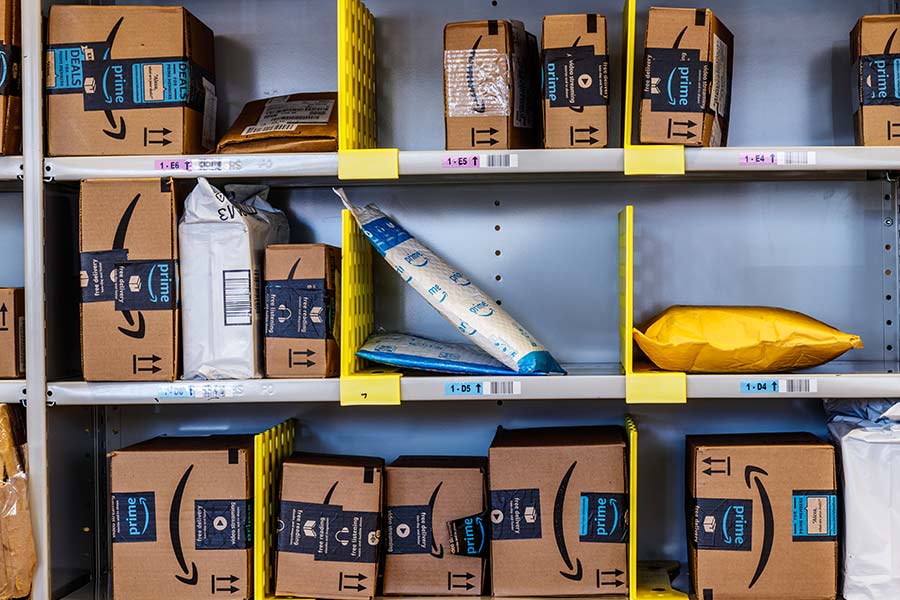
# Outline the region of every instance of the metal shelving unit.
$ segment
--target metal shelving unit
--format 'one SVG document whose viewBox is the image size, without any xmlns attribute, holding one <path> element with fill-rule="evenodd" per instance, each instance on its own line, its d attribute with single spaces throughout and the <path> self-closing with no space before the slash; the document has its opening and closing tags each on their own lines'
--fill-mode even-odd
<svg viewBox="0 0 900 600">
<path fill-rule="evenodd" d="M 4 380 L 0 382 L 0 403 L 20 403 L 25 401 L 26 395 L 26 387 L 25 380 Z"/>
</svg>

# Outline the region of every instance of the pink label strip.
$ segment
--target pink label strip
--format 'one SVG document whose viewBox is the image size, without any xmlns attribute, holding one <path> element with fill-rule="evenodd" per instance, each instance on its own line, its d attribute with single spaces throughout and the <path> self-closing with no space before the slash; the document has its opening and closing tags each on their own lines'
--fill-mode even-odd
<svg viewBox="0 0 900 600">
<path fill-rule="evenodd" d="M 777 165 L 777 155 L 773 152 L 768 153 L 740 153 L 739 165 L 743 166 L 750 166 Z"/>
<path fill-rule="evenodd" d="M 478 169 L 480 160 L 478 155 L 466 155 L 462 156 L 452 155 L 446 155 L 442 162 L 442 167 L 448 169 Z"/>
<path fill-rule="evenodd" d="M 165 160 L 155 160 L 155 170 L 160 171 L 192 171 L 192 161 L 184 159 L 167 159 Z"/>
</svg>

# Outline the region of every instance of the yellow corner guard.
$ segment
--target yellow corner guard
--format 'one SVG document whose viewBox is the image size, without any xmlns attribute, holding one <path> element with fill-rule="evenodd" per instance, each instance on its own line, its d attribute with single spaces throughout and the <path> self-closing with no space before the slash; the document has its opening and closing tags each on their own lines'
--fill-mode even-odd
<svg viewBox="0 0 900 600">
<path fill-rule="evenodd" d="M 625 416 L 625 425 L 627 437 L 628 467 L 628 499 L 629 505 L 628 528 L 628 587 L 630 600 L 635 600 L 637 596 L 637 549 L 638 537 L 637 533 L 638 521 L 637 517 L 638 507 L 638 433 L 635 421 L 629 414 Z"/>
<path fill-rule="evenodd" d="M 623 141 L 624 151 L 624 175 L 685 175 L 685 154 L 684 147 L 679 145 L 654 145 L 640 146 L 632 143 L 635 104 L 634 99 L 636 48 L 636 0 L 626 0 L 623 15 L 623 38 L 625 46 L 625 87 Z"/>
<path fill-rule="evenodd" d="M 378 149 L 360 149 L 338 150 L 338 178 L 342 180 L 381 179 L 399 179 L 399 151 L 395 148 L 380 148 Z"/>
<path fill-rule="evenodd" d="M 634 345 L 632 333 L 634 325 L 634 212 L 633 206 L 626 206 L 619 214 L 619 295 L 620 329 L 620 358 L 626 381 L 626 402 L 631 403 L 686 403 L 687 382 L 685 373 L 669 372 L 655 372 L 640 368 L 636 370 L 634 364 Z"/>
<path fill-rule="evenodd" d="M 340 321 L 340 343 L 341 369 L 340 396 L 342 405 L 400 405 L 400 373 L 374 372 L 368 368 L 367 362 L 356 355 L 357 350 L 362 346 L 374 330 L 374 287 L 372 269 L 373 254 L 371 245 L 350 211 L 346 210 L 342 212 L 342 261 L 340 299 L 341 314 Z"/>
<path fill-rule="evenodd" d="M 254 437 L 254 478 L 253 523 L 252 539 L 253 543 L 253 597 L 258 600 L 264 600 L 274 597 L 274 553 L 276 546 L 276 527 L 279 489 L 278 485 L 281 466 L 285 458 L 293 452 L 296 427 L 294 420 L 288 420 Z"/>
</svg>

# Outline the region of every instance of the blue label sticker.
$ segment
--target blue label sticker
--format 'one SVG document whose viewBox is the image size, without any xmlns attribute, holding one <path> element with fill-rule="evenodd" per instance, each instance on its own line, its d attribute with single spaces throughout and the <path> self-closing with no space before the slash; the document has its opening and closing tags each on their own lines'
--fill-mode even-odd
<svg viewBox="0 0 900 600">
<path fill-rule="evenodd" d="M 112 532 L 113 543 L 156 542 L 156 528 L 155 499 L 154 492 L 135 492 L 133 493 L 113 493 L 111 501 Z"/>
<path fill-rule="evenodd" d="M 861 100 L 863 105 L 900 105 L 900 56 L 888 54 L 862 56 L 859 60 L 859 72 L 861 88 Z"/>
<path fill-rule="evenodd" d="M 116 263 L 115 292 L 115 308 L 120 311 L 133 310 L 171 310 L 178 306 L 178 268 L 176 260 L 136 260 Z"/>
<path fill-rule="evenodd" d="M 792 535 L 794 541 L 835 541 L 837 534 L 837 495 L 834 490 L 826 491 L 798 491 L 794 490 L 792 496 Z"/>
<path fill-rule="evenodd" d="M 278 537 L 278 550 L 282 551 L 314 555 L 315 560 L 346 562 L 373 563 L 377 562 L 380 539 L 380 521 L 378 513 L 366 512 L 344 511 L 341 506 L 289 501 L 281 501 Z"/>
<path fill-rule="evenodd" d="M 396 506 L 388 507 L 386 511 L 387 525 L 387 554 L 428 554 L 432 552 L 433 539 L 432 524 L 432 508 L 428 505 L 414 505 L 412 506 Z"/>
<path fill-rule="evenodd" d="M 48 67 L 52 72 L 52 76 L 48 78 L 47 90 L 52 93 L 58 93 L 68 91 L 82 92 L 84 84 L 84 51 L 81 45 L 61 45 L 57 46 L 50 46 L 47 52 L 48 56 Z"/>
<path fill-rule="evenodd" d="M 252 505 L 250 500 L 195 500 L 195 547 L 199 550 L 244 549 L 252 547 Z"/>
<path fill-rule="evenodd" d="M 698 549 L 730 550 L 735 551 L 751 551 L 752 531 L 752 501 L 740 499 L 704 499 L 696 499 L 694 519 L 694 540 Z"/>
<path fill-rule="evenodd" d="M 445 384 L 445 395 L 452 396 L 470 396 L 483 395 L 484 386 L 482 382 L 449 382 Z"/>
<path fill-rule="evenodd" d="M 580 522 L 579 541 L 584 542 L 615 543 L 625 543 L 627 539 L 627 498 L 624 494 L 583 492 L 580 498 Z"/>
<path fill-rule="evenodd" d="M 764 394 L 779 393 L 779 380 L 742 380 L 740 383 L 740 394 Z"/>
<path fill-rule="evenodd" d="M 325 279 L 305 279 L 299 280 L 267 281 L 265 293 L 266 338 L 325 339 L 332 337 L 335 307 L 335 293 L 325 289 Z"/>
<path fill-rule="evenodd" d="M 383 256 L 391 249 L 407 240 L 413 238 L 400 226 L 387 217 L 382 217 L 364 225 L 362 228 L 364 233 L 368 237 L 379 253 Z"/>
<path fill-rule="evenodd" d="M 490 517 L 492 525 L 492 540 L 520 539 L 536 539 L 542 537 L 541 522 L 540 489 L 522 489 L 518 490 L 491 490 L 491 510 Z"/>
</svg>

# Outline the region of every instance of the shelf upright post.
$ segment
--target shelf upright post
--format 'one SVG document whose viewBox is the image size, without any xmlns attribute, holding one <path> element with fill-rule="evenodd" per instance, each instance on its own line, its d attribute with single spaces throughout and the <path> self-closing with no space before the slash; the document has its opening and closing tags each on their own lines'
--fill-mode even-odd
<svg viewBox="0 0 900 600">
<path fill-rule="evenodd" d="M 51 597 L 50 556 L 48 456 L 47 449 L 47 410 L 44 261 L 43 151 L 42 2 L 35 0 L 21 0 L 22 57 L 24 258 L 26 319 L 26 381 L 28 458 L 29 468 L 29 498 L 36 549 L 36 564 L 31 595 L 36 600 L 45 600 Z"/>
<path fill-rule="evenodd" d="M 624 101 L 623 145 L 624 151 L 624 175 L 685 175 L 685 156 L 684 145 L 636 145 L 632 143 L 633 130 L 636 48 L 636 0 L 626 0 L 623 12 L 623 29 L 625 86 L 623 91 Z"/>
</svg>

